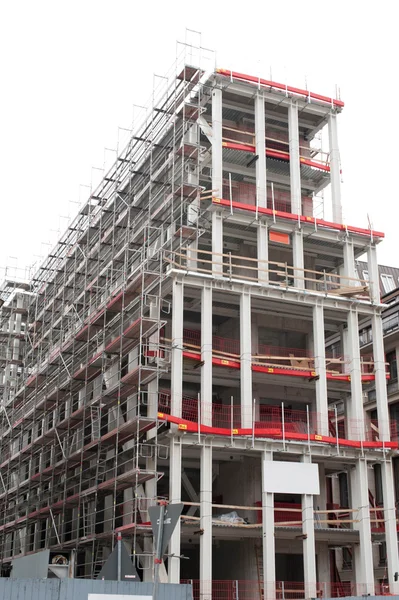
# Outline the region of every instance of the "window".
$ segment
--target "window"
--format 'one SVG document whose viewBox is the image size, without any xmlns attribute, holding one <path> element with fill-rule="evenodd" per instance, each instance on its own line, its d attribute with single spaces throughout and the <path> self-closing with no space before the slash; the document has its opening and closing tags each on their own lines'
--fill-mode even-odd
<svg viewBox="0 0 399 600">
<path fill-rule="evenodd" d="M 343 547 L 342 550 L 342 569 L 345 570 L 352 570 L 352 551 L 347 547 Z"/>
<path fill-rule="evenodd" d="M 385 293 L 387 293 L 395 289 L 395 284 L 394 280 L 392 276 L 387 274 L 381 274 L 381 280 Z"/>
<path fill-rule="evenodd" d="M 363 273 L 363 278 L 365 281 L 369 281 L 369 276 L 368 271 L 364 270 Z"/>
<path fill-rule="evenodd" d="M 398 378 L 397 363 L 396 355 L 396 351 L 392 351 L 386 354 L 386 362 L 389 363 L 389 370 L 390 380 L 397 380 Z"/>
<path fill-rule="evenodd" d="M 349 497 L 348 480 L 348 476 L 346 472 L 340 472 L 338 477 L 339 477 L 340 504 L 341 509 L 342 508 L 349 508 Z"/>
</svg>

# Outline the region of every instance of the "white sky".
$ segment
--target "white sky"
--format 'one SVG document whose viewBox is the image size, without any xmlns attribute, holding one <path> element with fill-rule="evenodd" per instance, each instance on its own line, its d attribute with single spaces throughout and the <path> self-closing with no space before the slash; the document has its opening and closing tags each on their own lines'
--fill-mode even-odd
<svg viewBox="0 0 399 600">
<path fill-rule="evenodd" d="M 57 240 L 57 230 L 66 228 L 66 216 L 76 213 L 79 202 L 87 198 L 88 189 L 82 186 L 98 180 L 100 172 L 91 168 L 110 164 L 114 155 L 103 148 L 116 148 L 118 127 L 131 127 L 134 104 L 143 104 L 152 93 L 153 73 L 161 75 L 169 69 L 176 56 L 176 40 L 184 41 L 186 27 L 202 32 L 202 46 L 216 50 L 218 66 L 269 78 L 271 64 L 273 79 L 305 87 L 305 76 L 310 90 L 332 96 L 338 83 L 346 106 L 340 118 L 339 136 L 343 174 L 343 198 L 345 223 L 366 227 L 369 212 L 374 228 L 386 232 L 386 239 L 379 247 L 380 263 L 399 266 L 397 226 L 399 211 L 396 185 L 399 130 L 396 104 L 399 90 L 397 71 L 397 15 L 392 1 L 346 0 L 286 0 L 237 2 L 179 0 L 140 2 L 136 0 L 3 0 L 0 4 L 0 45 L 1 59 L 0 132 L 1 204 L 0 267 L 8 265 L 26 266 L 51 249 L 44 243 Z"/>
</svg>

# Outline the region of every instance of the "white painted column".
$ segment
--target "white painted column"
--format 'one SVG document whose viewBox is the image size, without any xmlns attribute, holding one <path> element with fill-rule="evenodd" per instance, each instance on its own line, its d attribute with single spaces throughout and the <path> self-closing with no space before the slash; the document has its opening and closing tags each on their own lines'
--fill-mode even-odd
<svg viewBox="0 0 399 600">
<path fill-rule="evenodd" d="M 319 586 L 317 591 L 322 591 L 324 598 L 331 598 L 330 571 L 330 560 L 328 542 L 319 542 L 316 547 L 317 557 L 317 570 L 318 574 L 317 577 Z"/>
<path fill-rule="evenodd" d="M 200 538 L 200 596 L 201 600 L 212 600 L 212 449 L 211 442 L 204 441 L 201 450 L 200 473 L 200 528 L 203 532 Z"/>
<path fill-rule="evenodd" d="M 292 234 L 293 259 L 294 275 L 294 288 L 302 289 L 306 288 L 304 279 L 305 275 L 304 270 L 304 259 L 303 242 L 303 238 L 302 229 L 296 229 Z"/>
<path fill-rule="evenodd" d="M 177 278 L 173 280 L 172 297 L 172 339 L 171 362 L 171 414 L 177 417 L 181 417 L 182 411 L 183 348 L 183 323 L 184 301 L 184 287 L 182 282 Z M 182 460 L 182 449 L 179 437 L 176 436 L 177 430 L 177 426 L 172 426 L 171 431 L 173 435 L 170 441 L 170 464 L 169 501 L 175 503 L 181 501 L 181 482 Z M 180 546 L 180 542 L 181 528 L 179 519 L 171 537 L 169 545 L 169 554 L 174 554 L 179 557 L 181 553 Z M 180 583 L 180 559 L 172 557 L 169 561 L 168 573 L 169 583 Z"/>
<path fill-rule="evenodd" d="M 260 283 L 268 284 L 269 280 L 269 271 L 268 273 L 269 266 L 268 262 L 269 258 L 268 245 L 268 228 L 267 221 L 264 221 L 260 218 L 258 222 L 257 233 L 257 245 L 258 271 L 258 279 Z"/>
<path fill-rule="evenodd" d="M 332 208 L 333 222 L 342 224 L 341 184 L 341 168 L 338 142 L 337 127 L 337 114 L 332 112 L 328 118 L 329 143 L 330 159 L 330 174 L 331 186 Z"/>
<path fill-rule="evenodd" d="M 252 407 L 253 403 L 252 392 L 252 353 L 251 330 L 251 298 L 249 292 L 245 291 L 240 295 L 240 358 L 241 362 L 240 369 L 241 408 L 241 428 L 252 428 Z"/>
<path fill-rule="evenodd" d="M 170 450 L 169 473 L 170 478 L 169 485 L 169 503 L 177 503 L 181 502 L 181 484 L 182 462 L 182 449 L 180 437 L 173 436 L 170 441 Z M 179 518 L 169 543 L 169 554 L 173 554 L 177 557 L 181 555 L 181 522 Z M 170 557 L 168 561 L 168 577 L 169 583 L 180 583 L 180 558 L 176 558 Z"/>
<path fill-rule="evenodd" d="M 324 436 L 329 436 L 328 415 L 328 401 L 326 371 L 325 346 L 324 317 L 324 310 L 322 305 L 315 305 L 313 308 L 313 333 L 314 339 L 313 343 L 314 349 L 315 369 L 317 378 L 315 382 L 316 400 L 317 423 L 318 429 L 317 434 Z"/>
<path fill-rule="evenodd" d="M 265 101 L 262 93 L 258 92 L 255 98 L 255 138 L 256 154 L 258 157 L 256 161 L 256 183 L 257 203 L 258 207 L 267 208 L 266 161 L 266 148 L 265 115 Z"/>
<path fill-rule="evenodd" d="M 351 395 L 348 410 L 349 420 L 347 430 L 348 428 L 349 439 L 358 440 L 364 440 L 365 434 L 361 373 L 359 337 L 358 316 L 356 310 L 351 308 L 348 313 L 347 320 L 347 349 L 344 350 L 348 355 L 347 357 L 350 362 L 350 373 Z"/>
<path fill-rule="evenodd" d="M 313 495 L 307 494 L 302 494 L 302 521 L 303 543 L 304 584 L 305 590 L 305 598 L 309 599 L 317 597 L 316 558 L 315 540 L 314 523 L 314 516 Z M 302 462 L 311 463 L 311 457 L 305 454 L 302 458 Z"/>
<path fill-rule="evenodd" d="M 380 292 L 379 276 L 379 272 L 377 258 L 377 254 L 376 245 L 370 244 L 367 252 L 367 256 L 368 270 L 369 280 L 370 300 L 374 303 L 379 303 L 381 295 Z"/>
<path fill-rule="evenodd" d="M 201 423 L 207 425 L 212 425 L 212 288 L 206 286 L 202 289 L 201 296 L 201 360 L 202 364 L 201 371 Z"/>
<path fill-rule="evenodd" d="M 355 547 L 354 557 L 355 561 L 356 581 L 358 588 L 356 595 L 367 594 L 374 595 L 374 581 L 373 556 L 371 538 L 370 512 L 369 507 L 368 470 L 366 460 L 360 459 L 356 462 L 356 466 L 350 470 L 350 477 L 352 505 L 352 509 L 359 509 L 356 518 L 357 522 L 352 526 L 359 531 L 359 545 Z"/>
<path fill-rule="evenodd" d="M 391 460 L 386 460 L 381 466 L 384 512 L 386 548 L 388 572 L 388 577 L 390 588 L 390 594 L 399 595 L 399 582 L 394 580 L 395 572 L 399 572 L 399 560 L 397 532 L 396 517 L 393 468 Z"/>
<path fill-rule="evenodd" d="M 354 249 L 353 242 L 348 236 L 345 240 L 343 247 L 343 265 L 341 269 L 341 277 L 343 277 L 340 281 L 341 286 L 354 286 L 356 282 L 352 280 L 357 278 L 357 274 L 355 266 Z M 349 278 L 346 281 L 344 278 L 345 276 Z"/>
<path fill-rule="evenodd" d="M 263 568 L 264 590 L 263 597 L 269 600 L 274 600 L 276 591 L 275 556 L 274 505 L 274 494 L 268 491 L 267 480 L 265 476 L 265 464 L 273 460 L 273 455 L 272 451 L 264 451 L 261 458 L 262 496 L 262 530 Z"/>
<path fill-rule="evenodd" d="M 222 90 L 218 88 L 214 88 L 212 94 L 212 187 L 213 193 L 216 197 L 221 198 L 223 194 L 223 169 L 222 146 Z M 215 275 L 219 275 L 223 273 L 222 265 L 223 261 L 221 255 L 223 252 L 223 223 L 221 210 L 212 212 L 212 252 L 217 255 L 212 257 L 215 264 L 212 265 L 212 270 Z"/>
<path fill-rule="evenodd" d="M 302 213 L 301 188 L 300 163 L 299 133 L 298 120 L 298 105 L 293 99 L 288 109 L 289 146 L 290 160 L 290 176 L 291 198 L 291 213 L 301 215 Z"/>
<path fill-rule="evenodd" d="M 372 337 L 374 364 L 376 398 L 378 421 L 379 438 L 383 441 L 390 441 L 390 421 L 388 405 L 387 388 L 384 345 L 383 338 L 382 319 L 380 313 L 374 313 L 372 317 Z"/>
</svg>

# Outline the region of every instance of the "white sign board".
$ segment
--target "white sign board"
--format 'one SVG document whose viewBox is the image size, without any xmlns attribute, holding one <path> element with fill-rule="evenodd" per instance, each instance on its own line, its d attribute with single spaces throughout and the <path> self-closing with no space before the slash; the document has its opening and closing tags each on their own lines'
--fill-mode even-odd
<svg viewBox="0 0 399 600">
<path fill-rule="evenodd" d="M 145 595 L 130 595 L 106 594 L 88 593 L 88 600 L 152 600 L 152 596 Z"/>
<path fill-rule="evenodd" d="M 264 470 L 263 474 L 264 480 L 264 491 L 272 493 L 291 494 L 301 494 L 319 495 L 320 491 L 318 465 L 309 463 L 300 463 L 272 461 L 264 461 Z"/>
</svg>

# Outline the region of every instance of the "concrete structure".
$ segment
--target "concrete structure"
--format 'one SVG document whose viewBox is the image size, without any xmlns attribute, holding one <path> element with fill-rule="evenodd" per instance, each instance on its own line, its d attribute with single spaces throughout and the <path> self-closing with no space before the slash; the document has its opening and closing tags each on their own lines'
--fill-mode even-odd
<svg viewBox="0 0 399 600">
<path fill-rule="evenodd" d="M 342 596 L 346 592 L 374 594 L 376 589 L 397 591 L 398 557 L 392 459 L 398 443 L 390 438 L 376 249 L 384 234 L 342 224 L 337 124 L 343 101 L 223 69 L 208 70 L 189 53 L 190 61 L 179 65 L 154 96 L 153 107 L 113 166 L 31 281 L 24 286 L 8 280 L 3 287 L 2 335 L 5 342 L 2 417 L 0 551 L 5 570 L 12 557 L 48 547 L 58 550 L 76 549 L 77 576 L 95 577 L 119 534 L 123 537 L 145 581 L 153 578 L 152 539 L 147 508 L 161 498 L 185 503 L 184 514 L 172 537 L 162 578 L 172 583 L 192 579 L 195 596 L 205 600 L 229 597 L 251 598 Z M 332 222 L 314 216 L 317 193 L 330 184 Z M 364 392 L 374 385 L 378 440 L 364 415 Z M 373 340 L 367 360 L 360 354 L 359 319 L 372 322 Z M 370 506 L 370 481 L 376 464 L 381 471 L 383 507 Z M 340 581 L 338 561 L 343 552 L 353 557 L 354 575 L 348 588 Z M 379 577 L 374 550 L 383 537 L 389 561 L 383 577 Z M 354 260 L 367 252 L 369 280 L 357 275 Z M 282 479 L 270 478 L 270 462 L 285 463 Z M 326 352 L 324 341 L 339 336 L 341 347 Z M 320 148 L 320 132 L 329 137 L 328 152 Z M 341 499 L 335 498 L 335 480 L 341 481 Z"/>
</svg>

